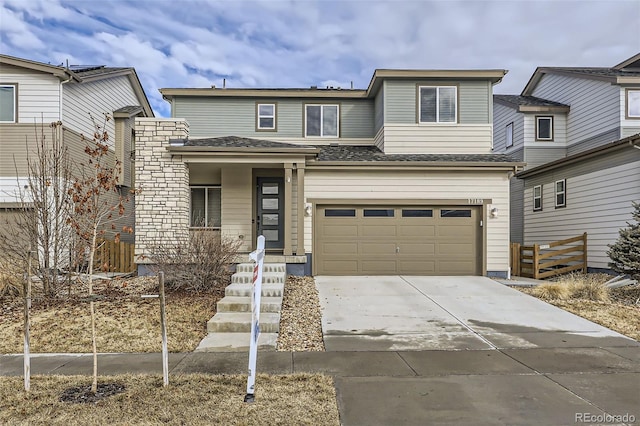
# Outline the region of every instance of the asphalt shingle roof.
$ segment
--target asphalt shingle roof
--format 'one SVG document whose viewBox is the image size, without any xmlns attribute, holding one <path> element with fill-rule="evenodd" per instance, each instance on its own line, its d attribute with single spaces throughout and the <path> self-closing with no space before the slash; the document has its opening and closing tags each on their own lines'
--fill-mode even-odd
<svg viewBox="0 0 640 426">
<path fill-rule="evenodd" d="M 566 71 L 569 72 L 600 76 L 611 77 L 622 77 L 626 76 L 631 77 L 640 77 L 640 71 L 632 70 L 621 70 L 613 68 L 595 67 L 592 68 L 588 67 L 543 67 L 550 70 Z"/>
<path fill-rule="evenodd" d="M 376 162 L 380 161 L 391 162 L 494 162 L 498 163 L 511 162 L 519 162 L 508 155 L 500 154 L 386 154 L 381 151 L 375 146 L 350 146 L 342 145 L 340 146 L 321 146 L 317 161 L 351 161 L 356 162 L 371 161 Z"/>
<path fill-rule="evenodd" d="M 532 96 L 512 95 L 494 95 L 494 98 L 509 103 L 516 105 L 532 106 L 553 107 L 558 106 L 562 107 L 569 106 L 564 104 Z"/>
<path fill-rule="evenodd" d="M 241 148 L 312 148 L 312 146 L 291 144 L 272 141 L 234 136 L 224 136 L 224 137 L 193 139 L 186 140 L 183 146 L 206 147 L 218 147 Z"/>
<path fill-rule="evenodd" d="M 113 73 L 119 72 L 125 70 L 130 70 L 133 68 L 121 67 L 94 66 L 89 68 L 75 69 L 70 70 L 75 74 L 78 75 L 80 78 Z"/>
<path fill-rule="evenodd" d="M 137 111 L 142 109 L 142 107 L 140 106 L 124 106 L 114 111 L 114 113 L 123 113 L 128 114 L 137 112 Z"/>
</svg>

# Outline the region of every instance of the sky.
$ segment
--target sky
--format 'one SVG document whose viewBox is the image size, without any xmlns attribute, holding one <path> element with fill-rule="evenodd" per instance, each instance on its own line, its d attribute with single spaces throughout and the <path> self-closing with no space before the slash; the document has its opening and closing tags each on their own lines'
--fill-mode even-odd
<svg viewBox="0 0 640 426">
<path fill-rule="evenodd" d="M 231 0 L 206 1 L 184 0 L 0 0 L 0 53 L 56 65 L 100 65 L 135 68 L 156 115 L 170 116 L 170 106 L 159 93 L 160 88 L 204 87 L 221 86 L 224 78 L 228 88 L 333 86 L 365 90 L 375 69 L 505 69 L 510 72 L 494 89 L 496 93 L 519 95 L 537 66 L 613 66 L 640 52 L 640 0 L 502 0 L 498 1 L 354 0 L 277 0 L 253 1 Z"/>
</svg>

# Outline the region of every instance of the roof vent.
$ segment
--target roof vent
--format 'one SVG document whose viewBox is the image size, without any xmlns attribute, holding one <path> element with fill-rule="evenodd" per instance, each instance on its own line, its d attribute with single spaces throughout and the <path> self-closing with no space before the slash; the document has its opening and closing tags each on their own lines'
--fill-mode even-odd
<svg viewBox="0 0 640 426">
<path fill-rule="evenodd" d="M 313 90 L 317 90 L 318 88 L 318 86 L 316 85 L 312 85 L 310 88 Z"/>
</svg>

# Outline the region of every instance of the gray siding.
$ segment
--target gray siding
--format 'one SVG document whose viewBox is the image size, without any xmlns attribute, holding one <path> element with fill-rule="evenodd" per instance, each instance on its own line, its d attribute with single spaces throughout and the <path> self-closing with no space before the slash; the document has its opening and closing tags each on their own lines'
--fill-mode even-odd
<svg viewBox="0 0 640 426">
<path fill-rule="evenodd" d="M 340 138 L 374 138 L 374 105 L 373 100 L 330 100 L 322 99 L 306 101 L 302 99 L 260 99 L 258 103 L 277 103 L 277 131 L 256 131 L 256 99 L 227 98 L 185 97 L 179 97 L 173 101 L 173 116 L 187 119 L 190 125 L 190 136 L 194 138 L 215 137 L 233 135 L 258 138 L 297 138 L 304 137 L 304 103 L 340 104 Z"/>
<path fill-rule="evenodd" d="M 496 103 L 493 107 L 494 112 L 493 116 L 493 148 L 495 153 L 506 153 L 512 155 L 516 150 L 521 150 L 524 144 L 524 127 L 523 114 L 512 108 Z M 506 126 L 513 121 L 514 132 L 513 137 L 513 146 L 509 148 L 506 147 Z"/>
<path fill-rule="evenodd" d="M 510 238 L 511 242 L 523 243 L 524 239 L 524 182 L 520 179 L 513 177 L 510 181 Z"/>
<path fill-rule="evenodd" d="M 374 105 L 375 123 L 374 131 L 377 133 L 384 125 L 384 104 L 385 106 L 384 99 L 384 82 L 383 87 L 378 93 L 375 99 Z"/>
<path fill-rule="evenodd" d="M 576 154 L 596 147 L 601 146 L 614 141 L 619 140 L 620 136 L 618 128 L 615 128 L 608 131 L 602 133 L 593 137 L 586 139 L 578 143 L 571 144 L 567 148 L 567 154 L 568 156 Z"/>
<path fill-rule="evenodd" d="M 566 157 L 566 149 L 563 147 L 543 147 L 539 148 L 533 147 L 525 147 L 524 152 L 524 159 L 527 163 L 526 168 L 528 169 L 532 168 Z"/>
<path fill-rule="evenodd" d="M 418 86 L 422 85 L 429 86 L 454 85 L 458 86 L 458 118 L 460 124 L 482 124 L 491 123 L 493 119 L 490 113 L 492 91 L 490 83 L 483 81 L 450 81 L 418 80 L 387 80 L 384 85 L 385 95 L 385 114 L 384 119 L 385 123 L 403 124 L 416 123 L 416 116 Z"/>
<path fill-rule="evenodd" d="M 547 74 L 543 76 L 532 94 L 538 97 L 570 105 L 570 110 L 567 120 L 567 139 L 572 144 L 591 139 L 603 133 L 620 127 L 620 95 L 619 88 L 607 82 L 564 76 Z"/>
</svg>

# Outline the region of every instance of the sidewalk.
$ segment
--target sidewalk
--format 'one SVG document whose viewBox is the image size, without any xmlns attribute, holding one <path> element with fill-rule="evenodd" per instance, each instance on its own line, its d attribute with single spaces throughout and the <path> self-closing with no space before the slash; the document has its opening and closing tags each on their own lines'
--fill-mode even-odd
<svg viewBox="0 0 640 426">
<path fill-rule="evenodd" d="M 310 372 L 324 373 L 334 376 L 341 421 L 343 425 L 494 424 L 574 424 L 577 414 L 634 416 L 637 423 L 640 418 L 640 345 L 596 348 L 547 348 L 447 351 L 321 352 L 259 352 L 257 372 L 275 374 Z M 246 374 L 248 363 L 248 353 L 170 353 L 169 366 L 171 375 L 183 373 Z M 109 375 L 126 373 L 162 375 L 161 354 L 99 354 L 99 375 Z M 32 374 L 90 375 L 92 371 L 92 354 L 32 355 Z M 22 374 L 22 355 L 0 355 L 0 375 L 17 376 Z M 259 398 L 259 381 L 256 385 Z"/>
</svg>

